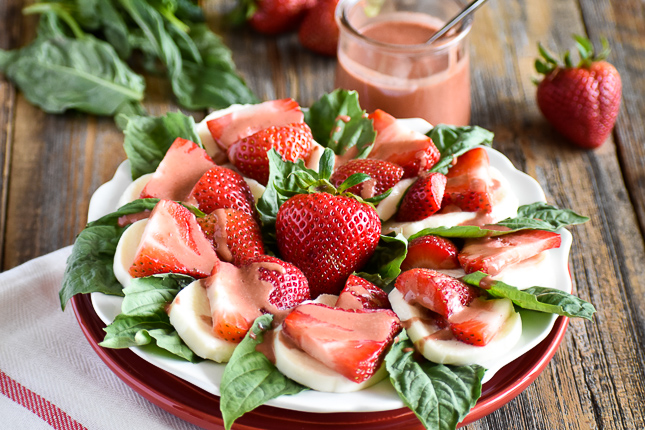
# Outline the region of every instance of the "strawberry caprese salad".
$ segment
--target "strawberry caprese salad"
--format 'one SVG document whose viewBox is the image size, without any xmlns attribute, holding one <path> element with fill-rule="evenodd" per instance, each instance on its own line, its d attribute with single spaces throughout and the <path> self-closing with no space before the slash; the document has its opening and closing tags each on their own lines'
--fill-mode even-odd
<svg viewBox="0 0 645 430">
<path fill-rule="evenodd" d="M 427 428 L 454 428 L 476 403 L 487 367 L 516 346 L 522 333 L 521 309 L 591 319 L 594 307 L 562 290 L 534 285 L 519 274 L 543 270 L 549 251 L 561 246 L 561 228 L 586 221 L 586 217 L 540 202 L 520 206 L 505 177 L 488 162 L 492 133 L 477 127 L 436 126 L 423 135 L 380 109 L 368 114 L 360 108 L 356 93 L 340 90 L 323 97 L 305 112 L 291 99 L 233 107 L 211 114 L 199 125 L 178 113 L 155 119 L 131 118 L 124 134 L 133 177 L 114 212 L 92 222 L 79 234 L 67 267 L 60 296 L 62 306 L 75 294 L 96 292 L 124 297 L 120 314 L 108 325 L 102 347 L 122 348 L 152 343 L 187 361 L 210 360 L 226 364 L 220 385 L 221 411 L 227 429 L 243 414 L 276 397 L 310 389 L 334 393 L 359 391 L 389 377 L 395 390 Z M 451 391 L 450 414 L 443 413 L 436 400 L 446 394 L 433 391 Z"/>
</svg>

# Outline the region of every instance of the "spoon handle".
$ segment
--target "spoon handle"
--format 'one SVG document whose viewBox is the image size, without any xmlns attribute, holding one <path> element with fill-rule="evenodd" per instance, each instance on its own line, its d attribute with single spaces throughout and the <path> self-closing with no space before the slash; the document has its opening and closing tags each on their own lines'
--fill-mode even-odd
<svg viewBox="0 0 645 430">
<path fill-rule="evenodd" d="M 473 0 L 468 6 L 461 10 L 459 14 L 452 19 L 433 35 L 426 43 L 430 44 L 443 36 L 451 29 L 468 15 L 476 10 L 488 0 Z"/>
</svg>

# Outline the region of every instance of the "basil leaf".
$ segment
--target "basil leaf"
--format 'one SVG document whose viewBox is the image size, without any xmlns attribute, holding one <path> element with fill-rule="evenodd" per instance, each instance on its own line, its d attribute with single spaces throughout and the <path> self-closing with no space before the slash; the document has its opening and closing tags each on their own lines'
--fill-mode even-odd
<svg viewBox="0 0 645 430">
<path fill-rule="evenodd" d="M 59 34 L 55 37 L 47 38 L 41 35 L 31 44 L 10 54 L 0 50 L 0 69 L 24 94 L 29 101 L 49 113 L 61 113 L 71 108 L 94 114 L 112 116 L 123 104 L 142 101 L 145 86 L 143 78 L 131 70 L 120 58 L 112 46 L 89 35 L 81 39 L 72 39 Z"/>
<path fill-rule="evenodd" d="M 63 277 L 59 298 L 63 311 L 70 298 L 77 294 L 85 294 L 95 292 L 99 292 L 110 295 L 123 296 L 122 286 L 115 277 L 113 270 L 113 264 L 116 247 L 121 236 L 127 227 L 119 227 L 119 220 L 121 216 L 138 213 L 147 210 L 152 210 L 159 199 L 146 199 L 136 201 L 125 205 L 117 211 L 88 224 L 84 230 L 77 237 L 67 263 Z"/>
<path fill-rule="evenodd" d="M 436 430 L 453 430 L 461 422 L 476 403 L 481 395 L 481 387 L 485 369 L 478 365 L 460 366 L 449 366 L 432 363 L 421 357 L 419 362 L 415 358 L 414 346 L 403 330 L 384 359 L 393 386 L 407 407 L 411 409 L 419 419 L 425 428 Z"/>
<path fill-rule="evenodd" d="M 236 419 L 270 400 L 283 395 L 290 395 L 298 393 L 309 389 L 286 377 L 260 352 L 255 347 L 263 341 L 264 334 L 271 326 L 273 315 L 266 314 L 257 318 L 249 332 L 235 350 L 223 373 L 220 386 L 220 408 L 226 430 L 230 429 Z"/>
<path fill-rule="evenodd" d="M 147 345 L 152 343 L 174 355 L 192 362 L 201 361 L 183 342 L 170 322 L 166 307 L 174 298 L 179 291 L 195 279 L 188 276 L 173 274 L 165 274 L 142 278 L 135 278 L 123 291 L 125 295 L 122 306 L 122 313 L 118 315 L 112 323 L 105 328 L 106 336 L 98 345 L 109 348 L 124 348 Z"/>
<path fill-rule="evenodd" d="M 372 148 L 376 136 L 371 119 L 366 118 L 366 113 L 359 105 L 357 92 L 339 89 L 325 95 L 315 102 L 305 114 L 305 121 L 310 127 L 315 140 L 323 146 L 331 149 L 338 155 L 342 155 L 352 148 L 356 149 L 356 158 L 366 158 Z"/>
<path fill-rule="evenodd" d="M 401 272 L 400 266 L 407 254 L 407 240 L 400 234 L 396 236 L 381 235 L 377 248 L 367 264 L 362 268 L 363 273 L 358 274 L 371 282 L 376 279 L 374 283 L 389 293 L 391 290 L 391 284 Z M 367 274 L 377 274 L 380 278 L 375 279 L 371 276 L 364 276 Z"/>
<path fill-rule="evenodd" d="M 480 145 L 491 146 L 493 140 L 494 134 L 487 130 L 477 126 L 472 126 L 458 127 L 440 124 L 427 133 L 441 154 L 441 159 L 429 170 L 432 172 L 440 172 L 446 175 L 454 158 Z"/>
<path fill-rule="evenodd" d="M 555 289 L 535 286 L 524 290 L 520 290 L 513 286 L 504 283 L 500 281 L 491 281 L 486 280 L 483 288 L 492 296 L 496 298 L 507 298 L 513 301 L 514 304 L 524 309 L 532 310 L 571 317 L 579 317 L 591 320 L 593 315 L 596 311 L 593 305 L 577 297 L 563 291 Z M 463 281 L 471 285 L 479 287 L 485 278 L 491 279 L 484 272 L 476 272 L 462 277 Z"/>
<path fill-rule="evenodd" d="M 163 116 L 158 117 L 136 116 L 128 117 L 124 130 L 124 148 L 131 165 L 131 171 L 133 180 L 145 174 L 154 172 L 165 155 L 168 149 L 178 136 L 192 141 L 200 145 L 202 143 L 196 131 L 194 119 L 190 116 L 177 112 L 170 112 Z M 123 120 L 123 116 L 118 119 Z"/>
<path fill-rule="evenodd" d="M 543 202 L 538 202 L 521 206 L 516 217 L 503 220 L 496 224 L 516 230 L 523 228 L 529 228 L 553 231 L 563 227 L 585 223 L 590 219 L 588 217 L 582 216 L 569 209 L 561 209 Z"/>
</svg>

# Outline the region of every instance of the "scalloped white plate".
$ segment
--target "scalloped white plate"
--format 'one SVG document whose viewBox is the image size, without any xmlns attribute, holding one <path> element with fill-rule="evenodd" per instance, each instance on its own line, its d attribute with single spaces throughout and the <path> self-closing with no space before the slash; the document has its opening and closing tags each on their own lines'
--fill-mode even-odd
<svg viewBox="0 0 645 430">
<path fill-rule="evenodd" d="M 402 408 L 404 405 L 391 386 L 388 379 L 360 392 L 341 394 L 308 391 L 292 396 L 283 396 L 266 403 L 275 407 L 308 412 L 365 412 L 384 411 Z M 219 385 L 225 365 L 207 361 L 195 364 L 168 357 L 150 348 L 130 348 L 136 354 L 153 365 L 163 369 L 213 394 L 220 395 Z M 484 382 L 488 381 L 500 368 L 526 353 L 541 342 L 552 329 L 557 316 L 521 310 L 523 330 L 519 343 L 502 358 L 488 364 Z M 542 262 L 541 270 L 531 274 L 531 285 L 540 285 L 571 292 L 572 286 L 568 270 L 568 259 L 572 236 L 567 230 L 561 228 L 562 243 L 560 248 L 547 251 L 546 260 Z M 508 181 L 520 205 L 546 200 L 542 188 L 533 178 L 517 170 L 506 157 L 496 150 L 487 148 L 491 165 L 499 170 Z M 97 189 L 89 203 L 88 221 L 92 221 L 115 210 L 121 194 L 131 182 L 129 162 L 126 160 L 120 165 L 112 179 Z M 105 324 L 109 324 L 120 313 L 122 298 L 92 293 L 92 303 L 97 314 Z M 431 127 L 426 121 L 419 119 L 402 119 L 405 125 L 425 134 Z"/>
</svg>

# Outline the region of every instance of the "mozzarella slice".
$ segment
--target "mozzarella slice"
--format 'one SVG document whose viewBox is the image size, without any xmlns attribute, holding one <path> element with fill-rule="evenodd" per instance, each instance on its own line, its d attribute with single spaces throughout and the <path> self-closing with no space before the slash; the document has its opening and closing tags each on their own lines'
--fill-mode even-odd
<svg viewBox="0 0 645 430">
<path fill-rule="evenodd" d="M 180 337 L 192 351 L 200 357 L 218 362 L 228 362 L 237 344 L 223 340 L 213 336 L 210 307 L 206 292 L 200 281 L 195 281 L 180 291 L 171 304 L 169 312 L 170 321 Z"/>
<path fill-rule="evenodd" d="M 362 390 L 371 386 L 384 379 L 387 374 L 384 363 L 371 378 L 361 383 L 356 383 L 321 363 L 293 345 L 282 333 L 282 327 L 278 327 L 274 332 L 273 345 L 275 360 L 275 365 L 280 372 L 291 379 L 316 391 L 339 393 L 347 393 Z"/>
<path fill-rule="evenodd" d="M 117 208 L 119 208 L 127 203 L 131 202 L 135 200 L 139 199 L 141 192 L 151 178 L 153 174 L 149 173 L 141 176 L 128 185 L 129 186 L 125 189 L 118 202 Z"/>
<path fill-rule="evenodd" d="M 129 270 L 134 261 L 137 249 L 148 221 L 147 219 L 142 219 L 134 223 L 124 231 L 117 245 L 114 258 L 113 269 L 116 279 L 126 288 L 133 278 L 130 274 Z"/>
<path fill-rule="evenodd" d="M 257 204 L 260 199 L 266 188 L 266 187 L 261 184 L 255 180 L 244 176 L 243 178 L 244 180 L 248 185 L 254 198 L 255 203 Z"/>
<path fill-rule="evenodd" d="M 486 367 L 492 361 L 506 354 L 519 341 L 522 331 L 521 315 L 513 310 L 510 316 L 499 333 L 486 346 L 473 346 L 442 335 L 442 330 L 426 319 L 422 310 L 415 306 L 408 304 L 399 290 L 395 289 L 388 295 L 392 308 L 399 317 L 411 341 L 415 344 L 415 348 L 426 358 L 435 363 L 455 365 L 463 365 L 478 364 Z M 513 308 L 512 302 L 507 299 L 499 299 L 495 306 Z"/>
<path fill-rule="evenodd" d="M 386 221 L 396 214 L 400 202 L 408 188 L 416 181 L 416 178 L 409 178 L 399 181 L 392 189 L 390 195 L 381 201 L 376 207 L 376 211 L 382 221 Z"/>
</svg>

